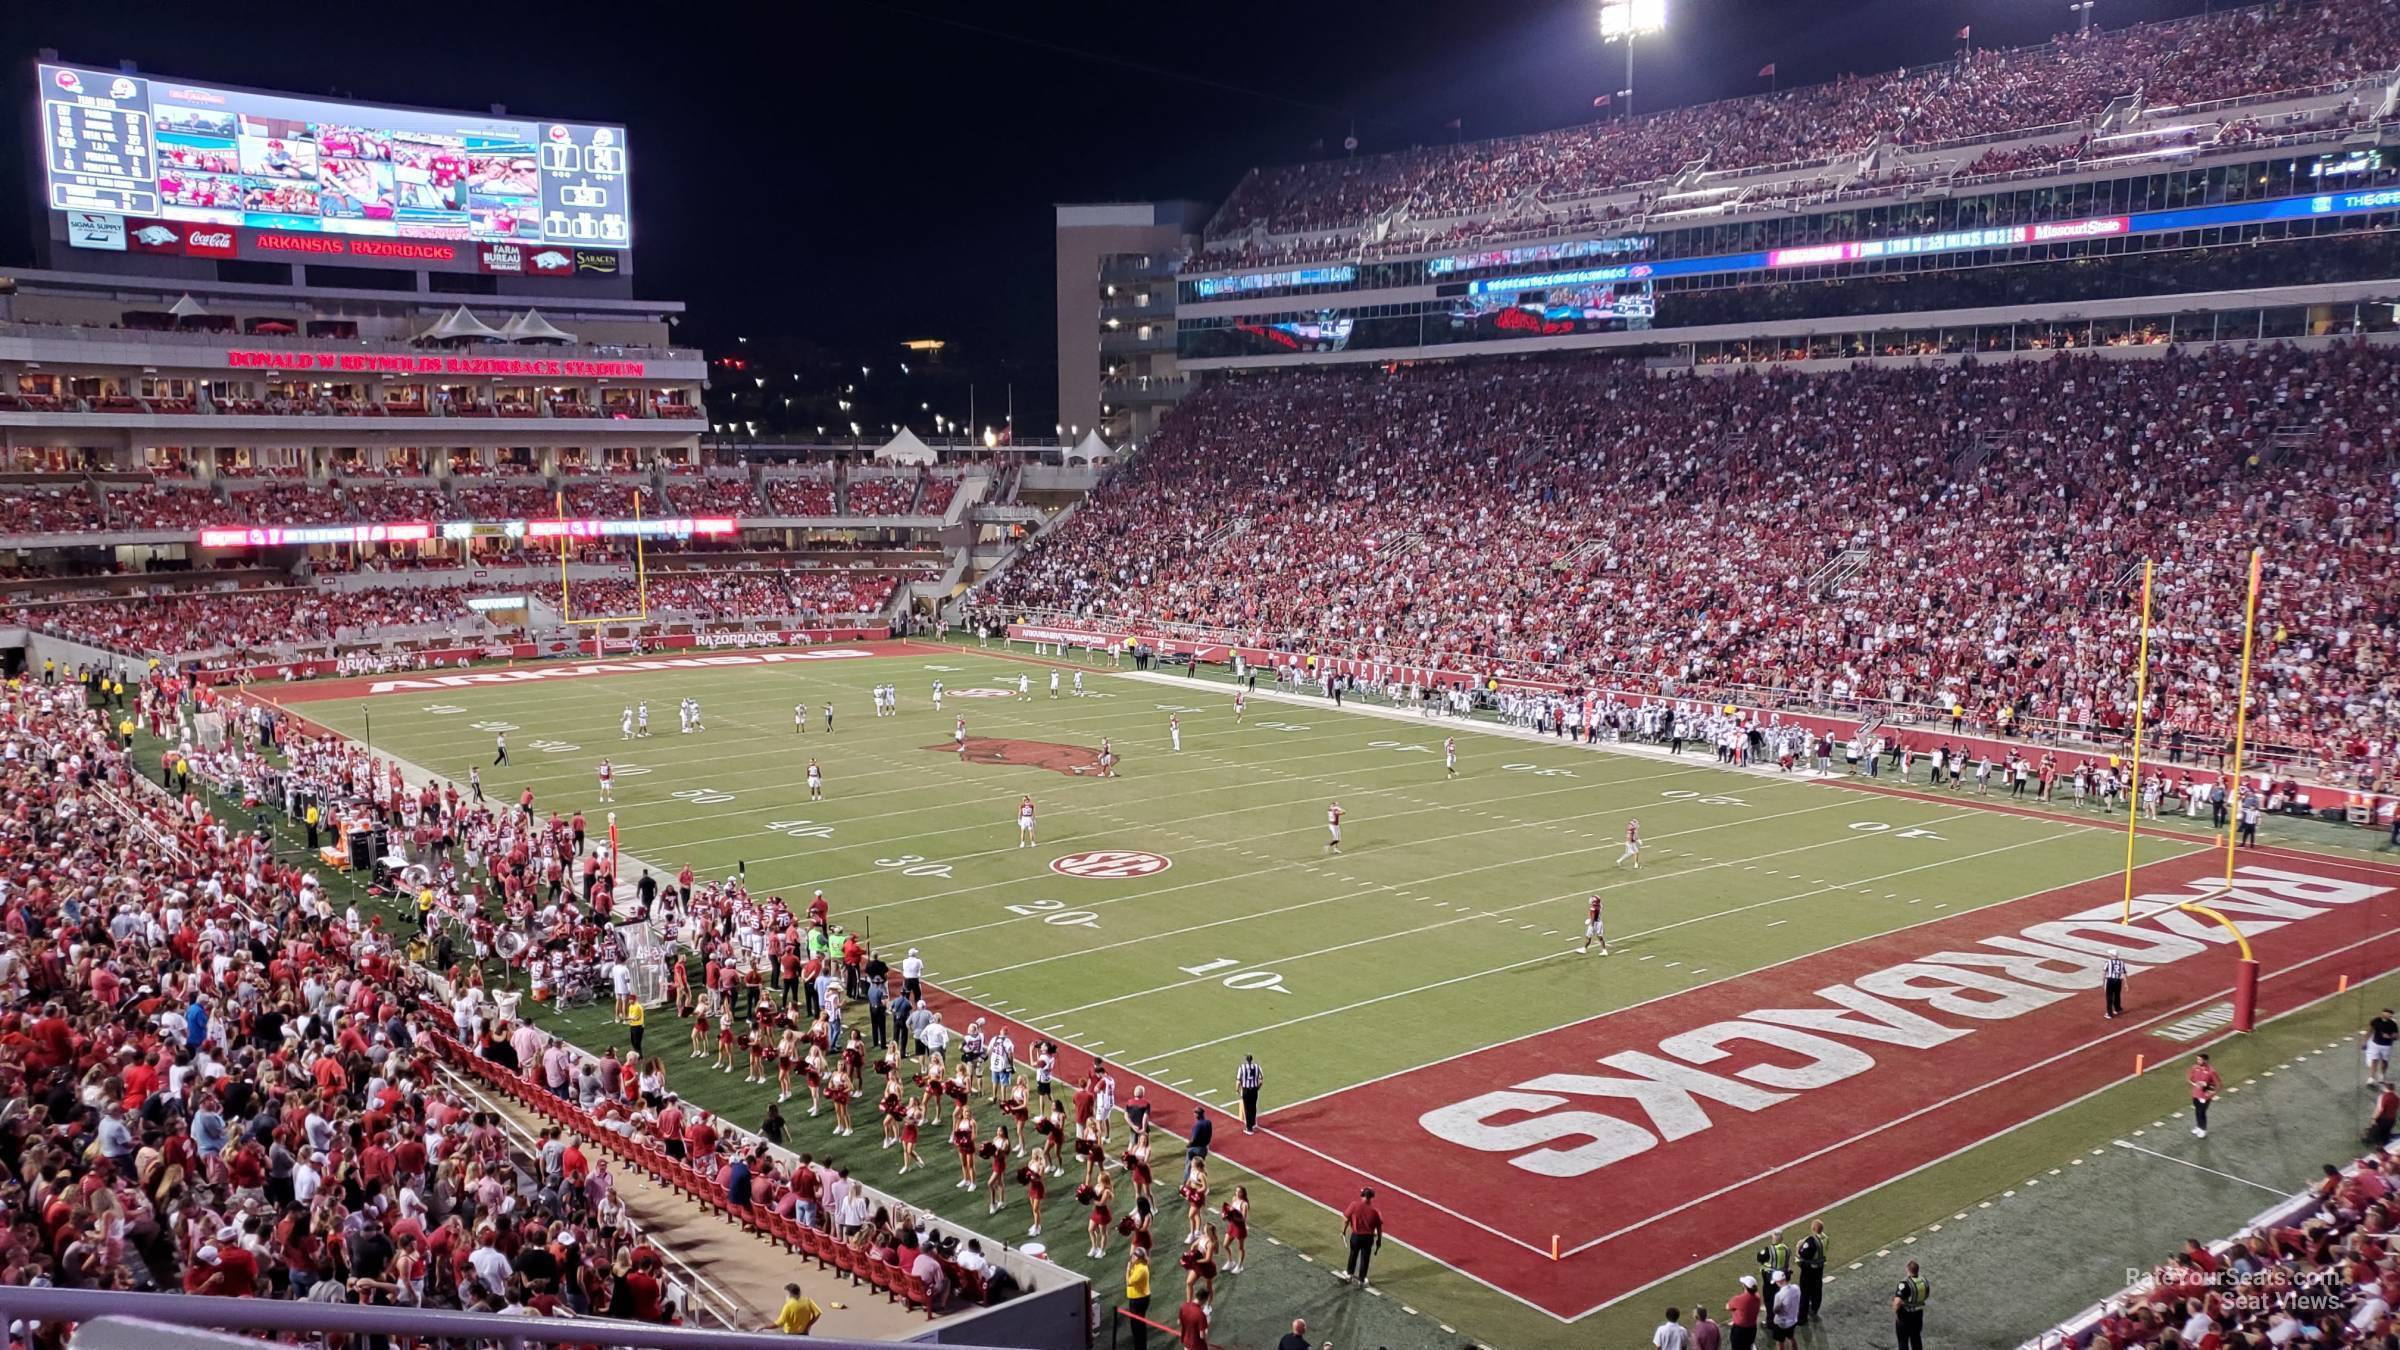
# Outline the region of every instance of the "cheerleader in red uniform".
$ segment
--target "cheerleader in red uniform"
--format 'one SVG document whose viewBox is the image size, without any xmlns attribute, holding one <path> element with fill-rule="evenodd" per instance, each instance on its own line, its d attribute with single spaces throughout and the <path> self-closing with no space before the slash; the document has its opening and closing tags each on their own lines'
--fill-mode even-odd
<svg viewBox="0 0 2400 1350">
<path fill-rule="evenodd" d="M 675 959 L 670 966 L 670 981 L 674 1004 L 678 1015 L 689 1017 L 694 1013 L 695 1003 L 686 964 L 682 959 Z"/>
<path fill-rule="evenodd" d="M 903 1114 L 902 1098 L 896 1087 L 887 1080 L 878 1103 L 878 1107 L 882 1122 L 883 1149 L 888 1149 L 898 1140 L 901 1118 Z"/>
<path fill-rule="evenodd" d="M 973 1097 L 972 1080 L 966 1065 L 961 1063 L 944 1085 L 944 1091 L 954 1103 L 963 1106 Z"/>
<path fill-rule="evenodd" d="M 951 1141 L 958 1154 L 963 1177 L 956 1189 L 973 1190 L 977 1185 L 975 1171 L 976 1151 L 975 1128 L 972 1116 L 964 1104 L 954 1105 Z"/>
<path fill-rule="evenodd" d="M 800 1063 L 801 1049 L 798 1033 L 788 1026 L 780 1036 L 776 1055 L 779 1091 L 778 1102 L 790 1101 L 793 1091 L 792 1086 L 794 1073 Z"/>
<path fill-rule="evenodd" d="M 840 1065 L 844 1073 L 849 1076 L 854 1084 L 862 1084 L 864 1075 L 865 1059 L 860 1037 L 853 1035 L 845 1039 L 839 1055 Z"/>
<path fill-rule="evenodd" d="M 1087 1222 L 1087 1233 L 1090 1245 L 1089 1255 L 1095 1260 L 1104 1258 L 1107 1245 L 1114 1197 L 1113 1186 L 1104 1173 L 1096 1186 L 1089 1184 L 1078 1187 L 1078 1198 L 1092 1207 Z"/>
<path fill-rule="evenodd" d="M 1130 1238 L 1132 1246 L 1146 1250 L 1152 1247 L 1151 1227 L 1153 1214 L 1153 1208 L 1147 1196 L 1137 1196 L 1129 1213 L 1117 1223 L 1117 1232 Z"/>
<path fill-rule="evenodd" d="M 1006 1097 L 1001 1100 L 1000 1107 L 1004 1116 L 1014 1123 L 1018 1142 L 1017 1151 L 1020 1156 L 1025 1153 L 1031 1133 L 1028 1129 L 1028 1117 L 1029 1111 L 1024 1085 L 1013 1085 Z"/>
<path fill-rule="evenodd" d="M 1218 1273 L 1215 1256 L 1218 1240 L 1215 1223 L 1208 1222 L 1197 1242 L 1183 1253 L 1180 1262 L 1185 1272 L 1185 1301 L 1209 1305 L 1213 1300 L 1213 1282 Z"/>
<path fill-rule="evenodd" d="M 722 1072 L 729 1074 L 733 1071 L 736 1034 L 732 1017 L 729 1011 L 719 1017 L 717 1036 L 717 1050 L 715 1064 Z"/>
<path fill-rule="evenodd" d="M 1082 1185 L 1089 1186 L 1106 1175 L 1105 1156 L 1092 1123 L 1086 1119 L 1076 1126 L 1074 1153 L 1082 1160 L 1084 1171 Z"/>
<path fill-rule="evenodd" d="M 847 1136 L 854 1133 L 849 1110 L 853 1092 L 849 1075 L 837 1067 L 827 1077 L 825 1093 L 833 1107 L 835 1122 L 834 1135 Z"/>
<path fill-rule="evenodd" d="M 766 1068 L 770 1050 L 769 1034 L 762 1021 L 754 1023 L 747 1037 L 748 1071 L 744 1083 L 763 1083 L 767 1081 Z"/>
<path fill-rule="evenodd" d="M 923 1167 L 923 1162 L 918 1152 L 918 1142 L 924 1115 L 921 1105 L 911 1104 L 905 1107 L 900 1117 L 899 1136 L 903 1153 L 900 1173 L 904 1175 L 913 1167 Z"/>
<path fill-rule="evenodd" d="M 898 1070 L 900 1059 L 896 1045 L 887 1045 L 877 1059 L 874 1068 L 884 1078 L 887 1089 L 891 1087 Z"/>
<path fill-rule="evenodd" d="M 822 1104 L 822 1087 L 825 1065 L 823 1048 L 810 1043 L 803 1060 L 803 1073 L 812 1101 L 808 1114 L 812 1118 L 819 1114 Z"/>
<path fill-rule="evenodd" d="M 993 1136 L 983 1144 L 981 1152 L 988 1166 L 987 1198 L 989 1205 L 987 1213 L 995 1214 L 1006 1205 L 1007 1164 L 1012 1151 L 1012 1143 L 1005 1123 L 996 1125 Z"/>
<path fill-rule="evenodd" d="M 692 1014 L 691 1029 L 691 1058 L 706 1058 L 710 1026 L 710 1019 L 705 1009 L 695 1009 Z"/>
<path fill-rule="evenodd" d="M 1032 1130 L 1041 1141 L 1045 1157 L 1050 1160 L 1048 1175 L 1059 1176 L 1064 1172 L 1062 1160 L 1067 1146 L 1062 1115 L 1053 1105 L 1048 1111 L 1032 1121 Z M 1023 1089 L 1020 1085 L 1018 1089 L 1021 1102 Z"/>
<path fill-rule="evenodd" d="M 1032 1222 L 1027 1237 L 1040 1237 L 1043 1205 L 1046 1191 L 1047 1159 L 1046 1149 L 1037 1147 L 1032 1152 L 1027 1166 L 1019 1170 L 1018 1180 L 1026 1189 L 1031 1211 Z"/>
<path fill-rule="evenodd" d="M 1226 1273 L 1237 1274 L 1241 1272 L 1246 1255 L 1247 1218 L 1250 1202 L 1244 1185 L 1237 1185 L 1232 1199 L 1224 1204 L 1222 1212 L 1226 1230 L 1226 1243 L 1231 1249 L 1231 1260 L 1225 1267 Z"/>
<path fill-rule="evenodd" d="M 1145 1206 L 1149 1204 L 1151 1187 L 1153 1182 L 1149 1147 L 1146 1140 L 1138 1140 L 1122 1154 L 1122 1162 L 1131 1175 L 1131 1182 L 1138 1200 Z"/>
<path fill-rule="evenodd" d="M 1186 1247 L 1198 1243 L 1204 1226 L 1209 1187 L 1204 1157 L 1191 1159 L 1186 1179 L 1177 1191 L 1187 1207 L 1187 1226 Z"/>
</svg>

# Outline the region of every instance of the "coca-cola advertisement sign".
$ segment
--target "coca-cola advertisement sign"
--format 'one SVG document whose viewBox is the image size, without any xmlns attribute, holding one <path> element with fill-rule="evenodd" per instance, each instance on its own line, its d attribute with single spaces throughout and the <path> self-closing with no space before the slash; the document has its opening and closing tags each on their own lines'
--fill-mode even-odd
<svg viewBox="0 0 2400 1350">
<path fill-rule="evenodd" d="M 198 257 L 231 258 L 237 256 L 236 232 L 232 227 L 214 224 L 187 224 L 181 226 L 181 249 L 186 255 Z"/>
</svg>

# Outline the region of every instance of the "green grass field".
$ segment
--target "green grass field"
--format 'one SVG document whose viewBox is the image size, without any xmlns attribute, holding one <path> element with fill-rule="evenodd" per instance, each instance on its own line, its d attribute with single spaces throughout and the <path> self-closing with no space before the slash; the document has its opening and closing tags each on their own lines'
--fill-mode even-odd
<svg viewBox="0 0 2400 1350">
<path fill-rule="evenodd" d="M 1955 910 L 2107 874 L 2123 862 L 2123 829 L 1997 815 L 1960 801 L 1882 800 L 1718 768 L 1698 749 L 1678 763 L 1492 737 L 1441 722 L 1391 721 L 1255 698 L 1237 727 L 1227 693 L 1089 675 L 1086 698 L 950 698 L 937 716 L 928 690 L 1012 686 L 1025 665 L 961 652 L 942 656 L 677 672 L 306 705 L 307 715 L 354 736 L 372 726 L 377 749 L 462 781 L 471 763 L 504 800 L 530 784 L 541 808 L 585 809 L 599 831 L 594 766 L 612 756 L 622 848 L 637 860 L 722 876 L 745 866 L 751 890 L 803 902 L 815 887 L 886 953 L 919 947 L 931 979 L 1169 1085 L 1225 1099 L 1244 1052 L 1275 1068 L 1277 1100 L 1289 1101 Z M 973 735 L 1094 746 L 1105 735 L 1123 758 L 1117 779 L 959 760 L 947 748 L 959 714 Z M 1089 849 L 1154 851 L 1173 865 L 1150 877 L 1090 880 L 1051 872 L 1050 858 Z M 1608 967 L 1570 960 L 1591 892 L 1604 892 L 1618 961 Z M 1040 803 L 1040 848 L 1017 847 L 1016 802 L 1029 793 Z M 1615 865 L 1627 818 L 1639 817 L 1647 847 L 1639 871 Z M 653 736 L 620 740 L 620 711 L 638 698 L 650 701 Z M 686 695 L 701 698 L 708 731 L 677 735 L 672 708 Z M 1338 798 L 1346 813 L 1343 855 L 1326 856 L 1325 809 Z M 869 688 L 898 684 L 900 716 L 870 717 Z M 809 802 L 803 776 L 811 756 L 825 768 L 826 801 Z M 490 767 L 493 734 L 507 726 L 514 764 Z M 1460 775 L 1444 779 L 1443 735 L 1460 736 Z M 1167 718 L 1180 710 L 1185 750 L 1169 752 Z M 2144 860 L 2183 851 L 2174 842 L 2144 839 Z M 791 706 L 811 703 L 809 733 L 792 732 Z M 825 701 L 837 705 L 835 734 L 822 733 Z"/>
<path fill-rule="evenodd" d="M 1049 697 L 1044 667 L 966 646 L 894 656 L 413 691 L 300 703 L 297 712 L 440 776 L 463 781 L 472 763 L 502 800 L 531 785 L 543 809 L 585 810 L 600 831 L 594 768 L 604 755 L 619 766 L 616 808 L 625 852 L 666 872 L 688 862 L 705 877 L 745 869 L 751 890 L 803 903 L 813 888 L 890 958 L 916 946 L 939 986 L 1213 1106 L 1232 1106 L 1234 1068 L 1248 1052 L 1268 1068 L 1270 1109 L 1941 917 L 2112 875 L 2125 861 L 2124 820 L 2035 818 L 1982 810 L 1972 795 L 1878 796 L 1715 765 L 1710 756 L 1601 753 L 1438 721 L 1401 720 L 1255 697 L 1238 725 L 1224 683 L 1149 681 L 1089 667 L 1085 697 Z M 1569 1328 L 1434 1263 L 1396 1253 L 1382 1270 L 1410 1318 L 1379 1308 L 1358 1329 L 1383 1344 L 1445 1344 L 1426 1319 L 1495 1344 L 1557 1343 L 1595 1331 L 1622 1337 L 1656 1320 L 1648 1301 Z M 1117 749 L 1120 777 L 958 759 L 948 748 L 958 714 L 974 737 Z M 1019 1234 L 954 1190 L 944 1163 L 896 1187 L 869 1124 L 837 1149 L 873 1182 L 999 1236 Z M 670 1086 L 750 1125 L 772 1092 L 693 1065 L 672 1012 L 652 1015 L 651 1047 L 669 1051 Z M 1313 1203 L 1252 1183 L 1259 1228 L 1322 1260 L 1334 1250 L 1329 1217 Z M 1051 860 L 1099 850 L 1157 853 L 1172 866 L 1142 877 L 1062 876 Z M 1607 899 L 1612 958 L 1577 956 L 1587 895 Z M 1053 1253 L 1082 1263 L 1077 1206 L 1056 1198 Z M 615 1039 L 602 1008 L 557 1023 L 595 1049 Z M 1040 847 L 1018 847 L 1015 803 L 1028 793 L 1040 804 Z M 1627 819 L 1639 816 L 1646 846 L 1639 871 L 1616 865 Z M 2194 851 L 2197 841 L 2142 837 L 2136 856 L 2145 863 Z M 673 708 L 686 695 L 702 700 L 707 731 L 677 735 Z M 1247 1306 L 1246 1344 L 1272 1341 L 1277 1307 Z M 622 740 L 620 712 L 647 699 L 653 736 Z M 1341 856 L 1327 856 L 1325 810 L 1337 798 L 1346 812 Z M 897 684 L 900 716 L 872 718 L 868 689 Z M 825 768 L 826 801 L 809 801 L 803 774 L 811 756 Z M 826 1150 L 821 1121 L 798 1121 L 793 1146 Z M 492 740 L 505 727 L 514 764 L 492 767 Z M 1458 737 L 1459 776 L 1444 776 L 1443 736 Z M 1180 713 L 1184 748 L 1169 750 L 1168 717 Z M 928 700 L 936 678 L 952 692 L 940 715 Z M 808 732 L 794 733 L 792 704 L 809 704 Z M 1030 702 L 1014 697 L 1019 674 L 1035 679 Z"/>
</svg>

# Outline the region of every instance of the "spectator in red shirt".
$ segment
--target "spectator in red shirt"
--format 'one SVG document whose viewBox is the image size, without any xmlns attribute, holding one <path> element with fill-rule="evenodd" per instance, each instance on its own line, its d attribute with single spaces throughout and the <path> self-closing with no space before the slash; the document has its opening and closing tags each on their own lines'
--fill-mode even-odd
<svg viewBox="0 0 2400 1350">
<path fill-rule="evenodd" d="M 1730 1329 L 1730 1350 L 1753 1350 L 1756 1340 L 1762 1305 L 1754 1276 L 1745 1275 L 1740 1278 L 1741 1289 L 1726 1303 L 1727 1324 Z"/>
</svg>

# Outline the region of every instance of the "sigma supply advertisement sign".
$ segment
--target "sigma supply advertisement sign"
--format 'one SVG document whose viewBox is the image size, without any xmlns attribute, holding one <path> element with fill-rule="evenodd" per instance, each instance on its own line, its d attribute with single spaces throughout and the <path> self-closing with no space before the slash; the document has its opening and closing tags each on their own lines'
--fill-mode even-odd
<svg viewBox="0 0 2400 1350">
<path fill-rule="evenodd" d="M 97 212 L 67 212 L 65 218 L 67 243 L 74 248 L 122 252 L 127 250 L 126 220 L 122 215 Z"/>
<path fill-rule="evenodd" d="M 486 245 L 555 251 L 570 260 L 563 269 L 517 269 L 557 275 L 620 275 L 630 271 L 630 153 L 623 127 L 327 100 L 45 63 L 38 67 L 42 192 L 55 221 L 51 235 L 80 248 L 111 248 L 93 217 L 112 217 L 132 230 L 206 227 L 203 247 L 184 237 L 171 247 L 158 235 L 128 251 L 456 271 L 507 271 L 487 266 Z"/>
</svg>

